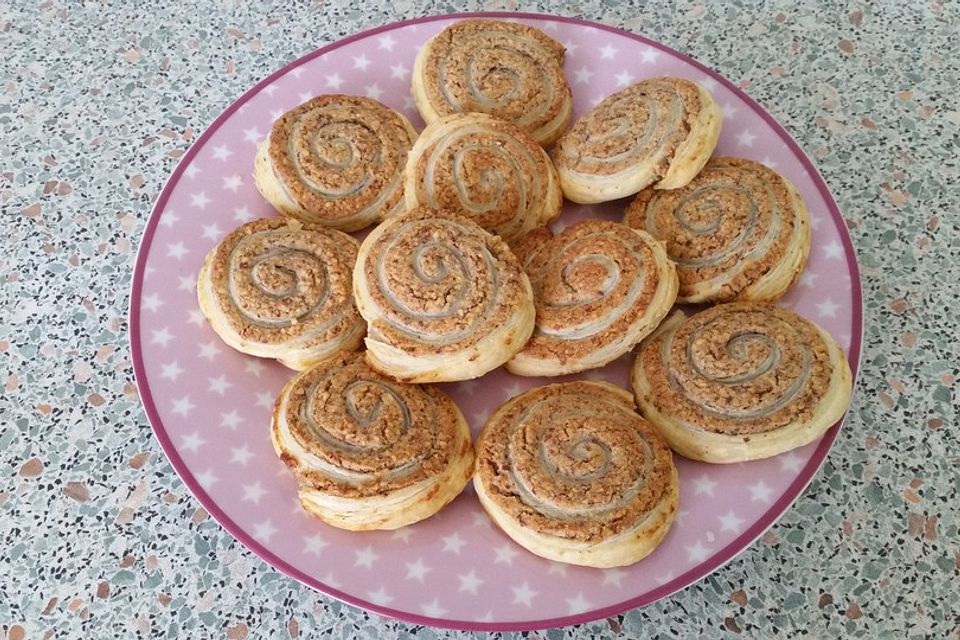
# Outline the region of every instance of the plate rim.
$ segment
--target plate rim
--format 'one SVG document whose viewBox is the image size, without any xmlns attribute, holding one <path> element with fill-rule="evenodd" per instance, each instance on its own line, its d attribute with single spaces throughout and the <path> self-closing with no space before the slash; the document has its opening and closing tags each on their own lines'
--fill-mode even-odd
<svg viewBox="0 0 960 640">
<path fill-rule="evenodd" d="M 591 622 L 654 603 L 692 585 L 715 572 L 745 551 L 779 519 L 801 495 L 819 471 L 832 447 L 849 411 L 825 433 L 808 462 L 778 500 L 745 531 L 708 559 L 653 590 L 617 603 L 577 614 L 550 618 L 499 622 L 481 622 L 432 617 L 379 605 L 326 584 L 277 556 L 234 522 L 204 490 L 177 451 L 160 418 L 147 379 L 141 344 L 140 307 L 146 265 L 160 215 L 186 168 L 206 142 L 238 110 L 265 87 L 297 67 L 351 43 L 385 32 L 440 20 L 477 18 L 555 21 L 598 29 L 624 36 L 672 55 L 709 76 L 732 92 L 766 122 L 800 162 L 824 200 L 831 218 L 839 232 L 852 285 L 851 296 L 852 311 L 849 360 L 853 376 L 852 382 L 855 395 L 862 354 L 863 318 L 862 286 L 856 252 L 841 212 L 826 182 L 817 167 L 785 128 L 762 106 L 726 77 L 690 56 L 645 36 L 592 20 L 534 12 L 492 11 L 438 14 L 398 21 L 361 31 L 326 45 L 299 57 L 258 81 L 224 109 L 190 146 L 166 181 L 152 208 L 139 243 L 129 297 L 129 343 L 139 396 L 154 435 L 178 476 L 193 496 L 215 521 L 240 543 L 277 571 L 313 589 L 364 610 L 410 623 L 466 631 L 529 631 Z"/>
</svg>

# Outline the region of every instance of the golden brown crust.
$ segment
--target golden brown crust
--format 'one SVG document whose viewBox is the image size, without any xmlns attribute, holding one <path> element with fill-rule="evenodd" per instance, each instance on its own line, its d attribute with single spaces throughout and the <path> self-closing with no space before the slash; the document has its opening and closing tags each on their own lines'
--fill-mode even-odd
<svg viewBox="0 0 960 640">
<path fill-rule="evenodd" d="M 505 243 L 466 218 L 446 212 L 420 209 L 389 219 L 371 233 L 363 242 L 353 277 L 359 311 L 368 322 L 368 359 L 373 366 L 406 381 L 434 381 L 464 379 L 478 376 L 508 360 L 527 340 L 533 328 L 534 309 L 529 281 Z"/>
<path fill-rule="evenodd" d="M 295 368 L 303 368 L 333 355 L 340 349 L 357 349 L 364 331 L 363 322 L 354 304 L 351 279 L 359 245 L 353 238 L 336 230 L 297 221 L 272 218 L 258 220 L 242 225 L 227 236 L 211 251 L 198 277 L 198 297 L 201 309 L 219 335 L 232 347 L 249 354 L 277 358 Z"/>
<path fill-rule="evenodd" d="M 255 175 L 257 185 L 263 195 L 284 214 L 347 231 L 357 230 L 403 207 L 402 174 L 408 153 L 416 137 L 416 132 L 403 115 L 372 99 L 354 96 L 324 95 L 312 99 L 286 113 L 275 122 L 258 158 Z"/>
<path fill-rule="evenodd" d="M 426 43 L 417 56 L 413 74 L 413 94 L 419 111 L 428 124 L 437 118 L 454 113 L 486 113 L 515 124 L 529 133 L 539 144 L 550 146 L 568 125 L 572 114 L 572 97 L 562 69 L 564 49 L 560 43 L 532 27 L 504 21 L 472 19 L 458 22 L 446 28 Z"/>
<path fill-rule="evenodd" d="M 625 88 L 605 99 L 563 135 L 550 154 L 558 171 L 565 196 L 577 202 L 601 202 L 632 194 L 666 177 L 670 188 L 681 186 L 694 176 L 712 152 L 719 135 L 721 116 L 709 93 L 694 83 L 683 79 L 663 77 L 643 81 Z"/>
<path fill-rule="evenodd" d="M 672 520 L 675 507 L 675 471 L 669 447 L 654 427 L 635 413 L 631 395 L 609 384 L 581 381 L 536 388 L 514 398 L 495 410 L 478 439 L 475 481 L 486 505 L 498 521 L 507 520 L 507 533 L 518 533 L 512 524 L 537 537 L 522 536 L 521 544 L 538 540 L 544 546 L 530 550 L 548 557 L 566 557 L 563 549 L 580 548 L 582 564 L 593 564 L 582 553 L 609 543 L 625 542 L 627 547 L 614 555 L 631 562 L 638 559 L 628 549 L 643 544 L 642 538 L 660 538 Z M 638 539 L 630 539 L 640 528 L 650 530 Z M 651 529 L 648 519 L 652 517 L 657 521 Z"/>
<path fill-rule="evenodd" d="M 677 289 L 675 270 L 661 244 L 645 233 L 618 223 L 600 220 L 584 220 L 551 237 L 545 230 L 537 230 L 517 243 L 516 247 L 533 287 L 537 314 L 537 327 L 529 342 L 508 364 L 510 371 L 523 375 L 558 375 L 601 366 L 626 353 L 655 328 L 673 305 Z"/>
<path fill-rule="evenodd" d="M 434 121 L 421 134 L 409 155 L 405 175 L 405 193 L 407 208 L 413 209 L 420 205 L 447 210 L 465 215 L 484 228 L 499 235 L 508 241 L 559 216 L 562 203 L 562 195 L 555 169 L 543 149 L 521 129 L 507 122 L 484 114 L 451 114 Z"/>
<path fill-rule="evenodd" d="M 683 321 L 665 323 L 665 329 L 644 343 L 633 369 L 633 385 L 643 414 L 658 426 L 677 451 L 699 460 L 726 462 L 769 456 L 809 442 L 831 426 L 845 411 L 850 395 L 850 370 L 843 353 L 828 334 L 811 322 L 786 309 L 763 303 L 737 302 L 714 306 Z"/>
<path fill-rule="evenodd" d="M 682 302 L 700 302 L 742 300 L 771 301 L 783 295 L 805 265 L 809 243 L 809 223 L 806 207 L 787 180 L 762 164 L 746 159 L 719 157 L 710 159 L 700 174 L 684 187 L 667 191 L 648 188 L 640 192 L 627 208 L 623 223 L 644 230 L 665 243 L 669 257 L 676 263 L 680 285 L 678 300 Z M 759 288 L 755 286 L 765 279 L 776 279 L 779 284 Z M 786 262 L 790 265 L 780 277 L 776 273 Z"/>
<path fill-rule="evenodd" d="M 431 513 L 421 514 L 416 520 L 431 514 L 462 490 L 469 475 L 473 454 L 467 427 L 458 408 L 450 398 L 436 388 L 400 384 L 370 369 L 360 353 L 341 353 L 333 360 L 300 374 L 286 385 L 277 401 L 272 422 L 272 438 L 278 455 L 296 475 L 305 507 L 333 524 L 350 528 L 376 528 L 388 521 L 394 527 L 407 520 L 401 510 L 417 511 L 427 502 Z M 439 491 L 447 497 L 439 506 L 433 499 Z"/>
</svg>

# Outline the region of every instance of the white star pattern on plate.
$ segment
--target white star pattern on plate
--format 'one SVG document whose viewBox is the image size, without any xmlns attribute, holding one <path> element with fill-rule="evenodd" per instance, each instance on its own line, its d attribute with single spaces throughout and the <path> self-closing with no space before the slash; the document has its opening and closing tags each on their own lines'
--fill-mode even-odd
<svg viewBox="0 0 960 640">
<path fill-rule="evenodd" d="M 256 394 L 256 406 L 267 409 L 271 409 L 273 406 L 276 398 L 273 393 L 267 392 L 261 392 Z"/>
<path fill-rule="evenodd" d="M 260 144 L 259 143 L 263 137 L 257 128 L 251 127 L 243 130 L 243 138 L 245 142 L 256 144 Z"/>
<path fill-rule="evenodd" d="M 558 574 L 563 576 L 567 576 L 567 565 L 559 562 L 551 562 L 548 571 L 548 575 Z"/>
<path fill-rule="evenodd" d="M 567 598 L 566 600 L 568 607 L 568 612 L 572 615 L 588 611 L 593 605 L 584 598 L 582 592 L 578 592 L 574 598 Z"/>
<path fill-rule="evenodd" d="M 513 595 L 514 593 L 513 604 L 522 604 L 529 608 L 531 607 L 533 598 L 537 596 L 539 592 L 532 590 L 526 581 L 518 587 L 512 587 Z"/>
<path fill-rule="evenodd" d="M 225 375 L 222 374 L 215 378 L 211 378 L 207 381 L 209 385 L 208 390 L 213 393 L 217 393 L 222 396 L 226 393 L 227 389 L 234 385 L 227 380 Z"/>
<path fill-rule="evenodd" d="M 511 543 L 506 543 L 494 549 L 496 555 L 495 564 L 506 564 L 512 566 L 513 562 L 513 559 L 518 553 Z"/>
<path fill-rule="evenodd" d="M 819 215 L 815 215 L 810 212 L 809 217 L 810 224 L 813 230 L 819 229 L 822 223 L 823 219 Z"/>
<path fill-rule="evenodd" d="M 200 346 L 199 356 L 209 361 L 213 361 L 221 352 L 221 351 L 216 342 L 210 341 Z"/>
<path fill-rule="evenodd" d="M 220 425 L 234 431 L 242 421 L 242 419 L 235 408 L 229 412 L 221 413 L 221 420 Z"/>
<path fill-rule="evenodd" d="M 191 195 L 191 206 L 204 210 L 211 201 L 206 195 L 205 192 L 201 192 Z"/>
<path fill-rule="evenodd" d="M 275 84 L 271 84 L 266 87 L 263 90 L 265 94 L 272 97 L 275 93 L 277 89 L 277 87 Z"/>
<path fill-rule="evenodd" d="M 379 99 L 383 93 L 383 91 L 376 82 L 365 87 L 365 94 L 366 96 L 375 100 L 379 100 Z"/>
<path fill-rule="evenodd" d="M 409 71 L 407 67 L 401 63 L 390 66 L 391 73 L 391 77 L 396 79 L 403 80 L 409 75 Z"/>
<path fill-rule="evenodd" d="M 823 246 L 823 250 L 824 254 L 827 258 L 840 258 L 843 254 L 843 250 L 842 246 L 835 241 L 828 244 Z"/>
<path fill-rule="evenodd" d="M 789 452 L 780 456 L 779 457 L 781 471 L 789 471 L 795 473 L 799 472 L 803 468 L 805 461 L 801 458 L 792 452 Z"/>
<path fill-rule="evenodd" d="M 641 52 L 641 61 L 644 63 L 651 63 L 655 62 L 660 55 L 660 51 L 650 46 L 646 46 Z"/>
<path fill-rule="evenodd" d="M 360 69 L 364 71 L 366 70 L 370 63 L 370 60 L 363 54 L 360 56 L 352 58 L 354 62 L 353 67 L 355 69 Z"/>
<path fill-rule="evenodd" d="M 236 193 L 242 184 L 242 178 L 238 175 L 231 175 L 231 176 L 223 178 L 222 183 L 222 188 L 226 190 L 230 190 L 231 192 Z"/>
<path fill-rule="evenodd" d="M 772 160 L 769 156 L 765 156 L 761 162 L 761 163 L 770 168 L 777 169 L 778 163 Z"/>
<path fill-rule="evenodd" d="M 625 70 L 615 76 L 618 86 L 621 87 L 628 85 L 632 82 L 633 76 L 627 71 Z"/>
<path fill-rule="evenodd" d="M 189 252 L 184 245 L 183 242 L 176 242 L 178 243 L 169 244 L 167 248 L 167 256 L 172 257 L 179 261 Z"/>
<path fill-rule="evenodd" d="M 243 500 L 257 504 L 266 492 L 259 481 L 243 486 Z"/>
<path fill-rule="evenodd" d="M 192 273 L 185 276 L 178 276 L 178 283 L 177 290 L 181 290 L 191 292 L 195 290 L 196 284 L 196 275 Z M 199 310 L 197 310 L 198 314 Z"/>
<path fill-rule="evenodd" d="M 243 446 L 231 449 L 231 462 L 245 467 L 249 460 L 253 455 L 245 443 Z"/>
<path fill-rule="evenodd" d="M 618 49 L 609 44 L 608 44 L 599 50 L 602 58 L 612 60 L 616 57 L 615 56 L 618 51 Z"/>
<path fill-rule="evenodd" d="M 484 622 L 489 623 L 493 622 L 493 612 L 489 611 L 481 617 L 476 618 L 476 622 Z"/>
<path fill-rule="evenodd" d="M 329 544 L 318 535 L 317 534 L 313 534 L 304 537 L 304 553 L 310 554 L 315 556 L 319 556 L 324 548 Z"/>
<path fill-rule="evenodd" d="M 724 118 L 732 118 L 738 109 L 731 104 L 727 103 L 721 106 L 721 110 L 723 114 Z"/>
<path fill-rule="evenodd" d="M 188 322 L 197 326 L 203 326 L 206 321 L 202 313 L 199 309 L 192 309 L 188 311 Z M 194 288 L 191 284 L 190 289 Z M 178 287 L 179 290 L 181 287 Z"/>
<path fill-rule="evenodd" d="M 818 311 L 818 315 L 822 318 L 830 317 L 831 318 L 836 317 L 836 313 L 839 308 L 840 307 L 829 298 L 828 298 L 822 302 L 815 305 Z"/>
<path fill-rule="evenodd" d="M 407 570 L 407 574 L 406 576 L 408 580 L 417 580 L 422 583 L 427 573 L 433 570 L 423 563 L 422 558 L 418 558 L 414 563 L 406 563 Z"/>
<path fill-rule="evenodd" d="M 369 599 L 375 604 L 383 606 L 389 604 L 394 598 L 388 594 L 382 585 L 378 590 L 368 592 Z"/>
<path fill-rule="evenodd" d="M 742 527 L 745 521 L 745 520 L 737 516 L 734 511 L 730 510 L 725 516 L 717 516 L 721 523 L 721 531 L 729 531 L 738 534 L 742 531 Z"/>
<path fill-rule="evenodd" d="M 342 583 L 334 576 L 332 572 L 328 572 L 322 579 L 323 583 L 332 587 L 338 589 L 342 587 Z"/>
<path fill-rule="evenodd" d="M 686 547 L 688 555 L 688 561 L 692 563 L 699 563 L 704 561 L 709 555 L 709 550 L 698 540 L 694 545 Z"/>
<path fill-rule="evenodd" d="M 298 66 L 294 68 L 294 69 L 290 71 L 290 75 L 295 78 L 300 78 L 304 71 L 303 66 Z"/>
<path fill-rule="evenodd" d="M 712 479 L 710 476 L 705 474 L 697 478 L 694 482 L 694 491 L 696 495 L 704 495 L 713 496 L 717 481 Z"/>
<path fill-rule="evenodd" d="M 165 211 L 160 219 L 159 224 L 167 228 L 173 228 L 180 219 L 174 212 L 170 211 Z"/>
<path fill-rule="evenodd" d="M 331 88 L 338 91 L 343 81 L 338 73 L 334 73 L 334 74 L 326 76 L 326 86 Z"/>
<path fill-rule="evenodd" d="M 154 293 L 148 296 L 143 296 L 141 304 L 143 309 L 153 312 L 155 312 L 164 304 L 157 293 Z"/>
<path fill-rule="evenodd" d="M 798 281 L 800 285 L 805 287 L 812 288 L 815 286 L 815 282 L 818 277 L 817 273 L 806 270 L 801 275 Z"/>
<path fill-rule="evenodd" d="M 656 581 L 658 585 L 663 585 L 671 581 L 675 576 L 674 572 L 668 570 L 668 572 L 661 574 L 656 577 Z"/>
<path fill-rule="evenodd" d="M 456 531 L 452 534 L 442 538 L 443 544 L 443 552 L 451 552 L 459 556 L 461 549 L 466 543 L 459 535 Z"/>
<path fill-rule="evenodd" d="M 271 121 L 275 121 L 281 117 L 284 113 L 284 109 L 275 109 L 271 111 L 270 115 L 270 119 Z"/>
<path fill-rule="evenodd" d="M 562 43 L 565 49 L 567 55 L 572 55 L 577 48 L 580 46 L 571 40 L 567 39 Z"/>
<path fill-rule="evenodd" d="M 602 585 L 613 584 L 620 588 L 623 577 L 627 575 L 627 571 L 617 568 L 612 568 L 603 571 L 604 576 Z"/>
<path fill-rule="evenodd" d="M 233 218 L 237 221 L 243 223 L 251 220 L 257 217 L 249 211 L 248 207 L 242 206 L 234 210 Z"/>
<path fill-rule="evenodd" d="M 431 602 L 421 607 L 422 612 L 427 616 L 433 618 L 438 618 L 447 613 L 447 610 L 440 606 L 437 598 L 434 598 Z"/>
<path fill-rule="evenodd" d="M 354 566 L 358 567 L 362 566 L 368 569 L 372 569 L 373 564 L 379 557 L 369 545 L 363 549 L 355 551 L 355 559 Z"/>
<path fill-rule="evenodd" d="M 579 70 L 574 71 L 575 82 L 579 84 L 589 84 L 591 77 L 596 74 L 586 66 L 582 66 Z"/>
<path fill-rule="evenodd" d="M 756 136 L 748 130 L 745 130 L 736 136 L 737 142 L 738 147 L 752 147 Z"/>
<path fill-rule="evenodd" d="M 462 592 L 467 591 L 477 596 L 478 587 L 483 584 L 484 581 L 477 576 L 475 570 L 471 570 L 469 573 L 457 576 L 460 582 L 459 591 Z"/>
<path fill-rule="evenodd" d="M 193 404 L 188 396 L 184 396 L 175 400 L 174 399 L 172 413 L 185 417 L 197 406 Z"/>
<path fill-rule="evenodd" d="M 180 448 L 184 450 L 189 451 L 192 453 L 196 453 L 203 444 L 205 444 L 205 440 L 196 432 L 185 435 L 181 440 Z"/>
<path fill-rule="evenodd" d="M 255 358 L 248 358 L 245 363 L 244 368 L 245 373 L 249 373 L 258 378 L 259 378 L 264 369 L 264 364 Z"/>
<path fill-rule="evenodd" d="M 751 501 L 756 501 L 765 503 L 769 503 L 774 491 L 773 489 L 769 487 L 761 480 L 748 488 L 751 494 Z"/>
<path fill-rule="evenodd" d="M 379 38 L 378 39 L 378 49 L 392 52 L 396 41 L 391 35 L 388 34 Z"/>
<path fill-rule="evenodd" d="M 212 470 L 207 470 L 197 474 L 196 478 L 201 485 L 207 490 L 220 480 L 213 472 Z"/>
<path fill-rule="evenodd" d="M 402 528 L 395 530 L 391 536 L 391 539 L 396 540 L 402 540 L 406 544 L 408 544 L 410 539 L 413 535 L 413 530 L 409 527 L 402 527 Z"/>
<path fill-rule="evenodd" d="M 215 223 L 210 224 L 202 226 L 203 231 L 201 236 L 205 239 L 213 240 L 215 241 L 219 239 L 223 233 L 222 229 Z"/>
<path fill-rule="evenodd" d="M 489 516 L 485 515 L 487 514 L 481 510 L 476 510 L 471 514 L 473 521 L 473 527 L 488 527 L 492 526 Z"/>
<path fill-rule="evenodd" d="M 225 145 L 222 145 L 214 147 L 213 152 L 213 158 L 222 161 L 226 161 L 234 153 Z"/>
<path fill-rule="evenodd" d="M 184 371 L 179 365 L 177 361 L 172 361 L 172 362 L 162 365 L 161 370 L 161 377 L 176 382 L 180 374 Z"/>
<path fill-rule="evenodd" d="M 402 99 L 403 103 L 403 108 L 407 110 L 413 110 L 415 105 L 414 101 L 412 97 L 408 95 L 404 95 Z"/>
<path fill-rule="evenodd" d="M 273 535 L 277 532 L 277 529 L 273 526 L 271 521 L 268 519 L 260 523 L 259 523 L 254 526 L 253 536 L 260 541 L 265 543 L 269 541 Z"/>
<path fill-rule="evenodd" d="M 196 164 L 191 164 L 186 168 L 184 173 L 188 178 L 193 179 L 200 174 L 200 171 Z"/>
<path fill-rule="evenodd" d="M 713 77 L 707 76 L 699 81 L 699 84 L 705 88 L 708 91 L 712 93 L 715 92 L 718 86 L 718 82 Z"/>
<path fill-rule="evenodd" d="M 677 524 L 683 524 L 683 523 L 688 515 L 688 511 L 683 508 L 677 510 L 675 518 Z"/>
<path fill-rule="evenodd" d="M 298 100 L 301 104 L 306 102 L 312 97 L 313 97 L 311 93 L 305 92 L 298 94 Z"/>
</svg>

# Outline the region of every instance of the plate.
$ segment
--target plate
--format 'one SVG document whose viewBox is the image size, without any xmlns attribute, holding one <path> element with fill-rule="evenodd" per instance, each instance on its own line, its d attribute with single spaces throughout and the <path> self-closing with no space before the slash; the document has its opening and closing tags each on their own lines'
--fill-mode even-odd
<svg viewBox="0 0 960 640">
<path fill-rule="evenodd" d="M 427 38 L 466 15 L 449 15 L 390 25 L 347 38 L 295 61 L 257 84 L 218 117 L 184 156 L 156 203 L 139 250 L 131 298 L 131 345 L 140 394 L 156 436 L 177 472 L 205 509 L 236 538 L 281 572 L 347 603 L 415 623 L 474 630 L 520 630 L 561 626 L 608 616 L 658 600 L 706 576 L 747 547 L 787 509 L 816 473 L 835 439 L 839 425 L 807 447 L 767 460 L 720 467 L 678 459 L 682 493 L 677 521 L 656 551 L 640 563 L 624 569 L 597 570 L 553 563 L 526 552 L 497 530 L 482 512 L 471 487 L 435 517 L 394 532 L 351 533 L 334 529 L 305 514 L 298 505 L 296 483 L 272 451 L 268 430 L 273 400 L 292 372 L 278 364 L 237 353 L 222 343 L 202 318 L 195 297 L 196 274 L 206 253 L 233 227 L 255 218 L 276 215 L 255 189 L 251 178 L 255 148 L 279 114 L 320 93 L 369 95 L 406 114 L 418 128 L 423 128 L 408 92 L 415 53 Z M 628 82 L 664 74 L 692 79 L 708 88 L 725 112 L 718 153 L 755 159 L 777 169 L 797 186 L 811 212 L 813 236 L 809 267 L 782 303 L 821 324 L 837 338 L 855 368 L 859 360 L 862 327 L 860 283 L 854 252 L 836 204 L 810 160 L 774 119 L 730 82 L 695 61 L 649 39 L 598 24 L 534 14 L 498 13 L 484 15 L 521 22 L 541 29 L 567 45 L 565 70 L 573 91 L 576 117 Z M 518 378 L 500 369 L 478 380 L 443 385 L 464 411 L 476 435 L 491 410 L 511 396 L 547 380 Z M 596 206 L 566 205 L 554 230 L 588 216 L 620 220 L 625 201 Z M 628 355 L 603 369 L 565 378 L 603 379 L 627 387 Z"/>
</svg>

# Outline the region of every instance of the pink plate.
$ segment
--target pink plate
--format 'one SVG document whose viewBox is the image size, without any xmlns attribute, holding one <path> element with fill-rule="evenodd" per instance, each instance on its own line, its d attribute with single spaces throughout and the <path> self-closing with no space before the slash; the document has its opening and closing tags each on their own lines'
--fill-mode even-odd
<svg viewBox="0 0 960 640">
<path fill-rule="evenodd" d="M 334 529 L 306 515 L 298 505 L 295 481 L 276 458 L 268 436 L 273 399 L 293 373 L 276 363 L 242 355 L 225 346 L 203 320 L 195 298 L 195 277 L 206 253 L 232 228 L 247 220 L 275 214 L 251 183 L 255 148 L 279 114 L 320 93 L 370 95 L 401 111 L 422 128 L 408 92 L 415 53 L 425 40 L 463 15 L 429 18 L 386 26 L 335 43 L 294 62 L 257 84 L 222 114 L 184 156 L 156 203 L 140 248 L 131 296 L 131 345 L 141 397 L 160 444 L 189 489 L 212 516 L 245 545 L 282 572 L 333 597 L 379 613 L 422 624 L 476 630 L 519 630 L 560 626 L 608 616 L 658 600 L 706 576 L 747 547 L 787 509 L 816 473 L 835 439 L 839 425 L 810 446 L 768 460 L 720 467 L 680 460 L 681 498 L 678 519 L 661 546 L 643 562 L 624 569 L 598 570 L 554 564 L 526 552 L 489 523 L 470 488 L 437 516 L 395 532 L 351 533 Z M 626 83 L 663 74 L 690 78 L 710 89 L 726 117 L 717 153 L 757 159 L 779 170 L 798 187 L 813 217 L 813 242 L 809 267 L 783 303 L 831 331 L 857 366 L 861 347 L 861 292 L 855 256 L 840 213 L 813 164 L 774 119 L 728 81 L 698 63 L 648 39 L 598 24 L 534 14 L 486 14 L 536 26 L 567 45 L 566 71 L 573 89 L 576 116 Z M 548 380 L 519 378 L 498 370 L 476 381 L 444 385 L 478 432 L 490 410 L 512 396 Z M 567 205 L 556 229 L 587 216 L 620 219 L 625 202 L 590 207 Z M 627 386 L 629 356 L 586 376 Z"/>
</svg>

